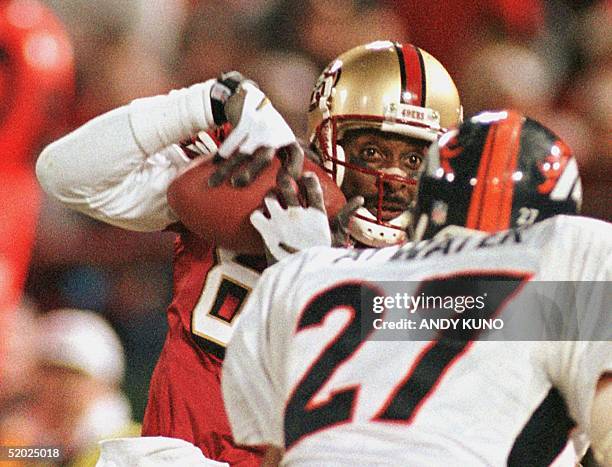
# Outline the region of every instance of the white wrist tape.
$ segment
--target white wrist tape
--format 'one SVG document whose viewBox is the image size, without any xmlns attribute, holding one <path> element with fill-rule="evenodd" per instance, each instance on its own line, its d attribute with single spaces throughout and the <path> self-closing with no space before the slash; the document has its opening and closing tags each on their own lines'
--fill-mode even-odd
<svg viewBox="0 0 612 467">
<path fill-rule="evenodd" d="M 210 102 L 210 88 L 216 80 L 212 79 L 203 83 L 199 83 L 187 88 L 171 91 L 169 94 L 137 99 L 129 103 L 129 114 L 130 122 L 135 139 L 143 150 L 148 154 L 153 154 L 170 145 L 186 139 L 202 130 L 210 129 L 215 127 Z"/>
</svg>

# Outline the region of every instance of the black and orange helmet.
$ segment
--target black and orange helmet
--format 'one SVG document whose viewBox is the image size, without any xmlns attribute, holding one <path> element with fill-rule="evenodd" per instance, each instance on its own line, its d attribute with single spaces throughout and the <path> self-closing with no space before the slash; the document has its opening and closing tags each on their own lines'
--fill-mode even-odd
<svg viewBox="0 0 612 467">
<path fill-rule="evenodd" d="M 509 109 L 496 112 L 482 112 L 444 135 L 430 147 L 427 167 L 420 180 L 415 221 L 415 238 L 430 238 L 446 226 L 453 225 L 488 232 L 495 232 L 540 221 L 558 214 L 578 214 L 582 199 L 582 188 L 576 161 L 567 144 L 551 131 L 538 122 Z"/>
</svg>

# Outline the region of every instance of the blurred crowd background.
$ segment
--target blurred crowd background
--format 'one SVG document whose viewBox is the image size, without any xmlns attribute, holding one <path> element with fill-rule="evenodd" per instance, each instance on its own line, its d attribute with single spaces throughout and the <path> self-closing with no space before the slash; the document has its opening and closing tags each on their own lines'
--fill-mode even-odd
<svg viewBox="0 0 612 467">
<path fill-rule="evenodd" d="M 163 93 L 236 69 L 256 81 L 302 138 L 306 134 L 306 113 L 311 89 L 321 69 L 337 55 L 358 44 L 377 39 L 389 39 L 416 44 L 438 58 L 456 80 L 467 117 L 481 110 L 511 106 L 546 124 L 566 140 L 573 149 L 583 174 L 585 215 L 611 220 L 612 136 L 612 1 L 600 0 L 98 0 L 40 0 L 62 21 L 74 53 L 74 79 L 63 78 L 64 93 L 51 104 L 41 102 L 36 111 L 46 119 L 24 154 L 24 165 L 31 171 L 38 152 L 46 143 L 97 115 L 140 97 Z M 171 296 L 171 265 L 173 233 L 146 234 L 127 232 L 87 219 L 42 196 L 21 316 L 27 321 L 59 307 L 86 308 L 108 319 L 120 337 L 128 359 L 124 387 L 136 419 L 142 419 L 149 378 L 165 336 L 165 308 Z M 27 377 L 29 347 L 46 349 L 44 335 L 28 343 L 25 335 L 18 341 L 23 389 L 34 381 Z M 36 0 L 0 0 L 0 5 L 16 8 L 19 13 L 13 21 L 26 23 L 40 5 Z M 14 85 L 1 78 L 2 117 Z M 18 333 L 25 328 L 23 323 L 14 325 Z"/>
</svg>

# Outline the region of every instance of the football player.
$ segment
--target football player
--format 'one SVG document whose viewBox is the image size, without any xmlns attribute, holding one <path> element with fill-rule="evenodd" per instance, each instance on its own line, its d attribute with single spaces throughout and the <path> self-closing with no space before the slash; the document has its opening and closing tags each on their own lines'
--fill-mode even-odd
<svg viewBox="0 0 612 467">
<path fill-rule="evenodd" d="M 603 221 L 559 214 L 577 214 L 582 197 L 576 162 L 566 144 L 540 124 L 513 111 L 482 113 L 442 137 L 430 150 L 427 168 L 420 181 L 414 227 L 421 242 L 375 250 L 316 248 L 295 254 L 267 270 L 256 287 L 227 350 L 222 383 L 226 407 L 236 441 L 248 445 L 269 445 L 268 457 L 285 465 L 393 465 L 430 466 L 574 465 L 576 454 L 568 440 L 571 434 L 577 453 L 583 453 L 588 438 L 601 465 L 612 465 L 612 324 L 609 313 L 610 291 L 606 283 L 612 279 L 612 227 Z M 460 326 L 426 336 L 410 330 L 438 310 L 399 308 L 391 291 L 399 289 L 422 299 L 443 295 L 454 300 L 488 290 L 478 311 L 449 310 L 448 315 Z M 505 334 L 485 336 L 469 318 L 495 318 L 508 324 Z M 414 319 L 399 336 L 380 325 L 387 315 Z"/>
<path fill-rule="evenodd" d="M 101 115 L 46 147 L 37 160 L 36 171 L 38 179 L 45 191 L 69 207 L 97 219 L 119 227 L 139 231 L 174 229 L 179 232 L 174 261 L 174 296 L 168 310 L 169 331 L 151 381 L 142 435 L 178 438 L 196 444 L 207 458 L 223 460 L 234 465 L 257 465 L 260 453 L 254 449 L 240 449 L 234 445 L 223 407 L 219 382 L 224 347 L 231 332 L 233 320 L 259 275 L 259 266 L 251 257 L 242 261 L 235 253 L 218 249 L 201 241 L 198 236 L 181 227 L 168 205 L 166 195 L 167 188 L 180 171 L 187 169 L 194 155 L 215 152 L 223 159 L 219 166 L 225 169 L 231 161 L 229 157 L 244 158 L 243 151 L 255 156 L 248 167 L 253 174 L 275 150 L 296 142 L 292 131 L 260 90 L 236 72 L 163 95 L 133 100 L 130 104 Z M 228 124 L 227 106 L 239 107 L 240 112 L 233 115 L 231 136 L 218 149 L 215 140 Z M 239 290 L 227 289 L 226 277 L 236 278 Z"/>
<path fill-rule="evenodd" d="M 266 264 L 265 259 L 241 255 L 203 242 L 197 234 L 184 228 L 168 206 L 166 194 L 169 185 L 183 169 L 197 171 L 203 166 L 190 166 L 190 157 L 217 152 L 221 162 L 208 184 L 217 185 L 230 178 L 235 185 L 248 185 L 279 148 L 288 148 L 287 173 L 296 178 L 301 170 L 301 150 L 295 143 L 294 135 L 260 90 L 234 73 L 161 96 L 143 98 L 96 118 L 43 150 L 37 164 L 37 174 L 45 190 L 68 206 L 100 220 L 131 230 L 147 231 L 173 228 L 179 232 L 174 261 L 174 296 L 168 311 L 169 332 L 152 378 L 142 435 L 179 438 L 197 445 L 206 457 L 236 465 L 258 465 L 261 453 L 255 448 L 241 449 L 234 444 L 224 411 L 219 380 L 224 352 L 242 309 Z M 462 116 L 455 86 L 441 64 L 417 47 L 384 41 L 359 47 L 338 59 L 324 72 L 314 92 L 311 107 L 313 144 L 346 194 L 354 195 L 363 186 L 367 211 L 360 213 L 369 227 L 356 240 L 380 246 L 379 236 L 389 243 L 403 242 L 405 216 L 412 203 L 416 176 L 426 146 Z M 343 181 L 340 167 L 358 166 L 362 172 Z M 185 202 L 199 203 L 207 201 L 194 191 Z M 219 148 L 210 135 L 211 131 L 225 139 Z M 340 155 L 344 143 L 348 157 Z M 228 121 L 232 128 L 225 138 Z M 236 169 L 246 160 L 247 166 Z"/>
<path fill-rule="evenodd" d="M 377 41 L 352 49 L 336 59 L 323 71 L 312 94 L 309 110 L 309 136 L 311 145 L 348 199 L 358 196 L 364 196 L 365 205 L 357 210 L 348 227 L 348 244 L 379 247 L 402 243 L 407 240 L 406 229 L 410 222 L 412 209 L 414 205 L 417 179 L 428 148 L 445 130 L 460 123 L 463 117 L 458 93 L 452 78 L 440 63 L 425 51 L 411 44 L 400 44 L 387 41 Z"/>
<path fill-rule="evenodd" d="M 309 120 L 308 137 L 312 151 L 308 153 L 323 165 L 341 188 L 352 207 L 358 205 L 356 198 L 363 197 L 365 202 L 351 219 L 344 243 L 351 245 L 380 247 L 403 243 L 407 240 L 406 229 L 410 222 L 420 168 L 428 148 L 446 129 L 456 125 L 462 121 L 462 109 L 455 84 L 445 68 L 427 52 L 413 45 L 386 41 L 376 41 L 351 49 L 330 63 L 321 74 L 312 92 L 308 113 Z M 223 168 L 213 182 L 218 183 L 231 173 L 232 162 L 228 161 L 228 168 Z M 185 201 L 194 203 L 205 202 L 192 192 L 192 199 Z M 195 167 L 194 171 L 207 169 Z"/>
</svg>

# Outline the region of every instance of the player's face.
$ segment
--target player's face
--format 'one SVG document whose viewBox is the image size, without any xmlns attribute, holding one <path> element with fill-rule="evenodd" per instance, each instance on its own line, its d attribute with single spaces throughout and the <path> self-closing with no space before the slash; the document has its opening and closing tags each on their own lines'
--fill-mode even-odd
<svg viewBox="0 0 612 467">
<path fill-rule="evenodd" d="M 418 176 L 420 168 L 424 160 L 427 149 L 430 143 L 405 136 L 380 131 L 373 129 L 347 131 L 340 143 L 344 149 L 347 161 L 358 166 L 410 178 Z M 402 183 L 398 181 L 383 181 L 383 196 L 382 217 L 384 221 L 388 221 L 398 216 L 408 209 L 416 196 L 416 185 Z M 342 187 L 344 193 L 347 199 L 359 195 L 365 197 L 365 207 L 375 215 L 378 197 L 378 190 L 376 184 L 376 179 L 373 175 L 360 172 L 356 170 L 347 169 Z"/>
</svg>

